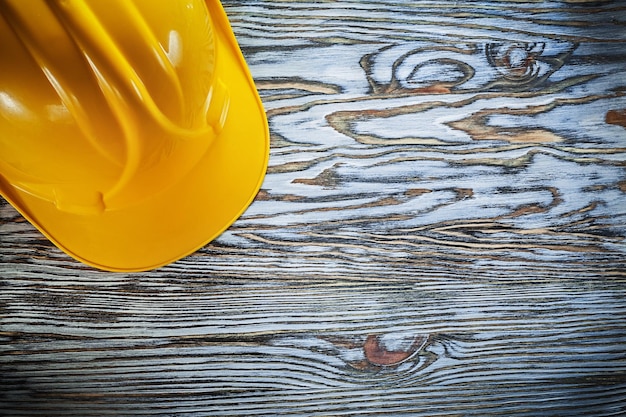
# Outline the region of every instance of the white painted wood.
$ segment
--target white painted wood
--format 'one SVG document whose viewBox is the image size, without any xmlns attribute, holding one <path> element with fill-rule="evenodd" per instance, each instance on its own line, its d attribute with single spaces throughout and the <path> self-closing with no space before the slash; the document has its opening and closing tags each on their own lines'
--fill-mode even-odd
<svg viewBox="0 0 626 417">
<path fill-rule="evenodd" d="M 246 214 L 216 241 L 186 259 L 147 274 L 112 274 L 96 271 L 66 258 L 3 201 L 0 213 L 0 414 L 10 416 L 184 415 L 188 416 L 335 415 L 446 416 L 452 415 L 613 416 L 626 414 L 626 175 L 626 3 L 622 1 L 499 2 L 341 1 L 330 2 L 228 1 L 223 2 L 264 101 L 272 135 L 271 165 L 261 192 Z"/>
</svg>

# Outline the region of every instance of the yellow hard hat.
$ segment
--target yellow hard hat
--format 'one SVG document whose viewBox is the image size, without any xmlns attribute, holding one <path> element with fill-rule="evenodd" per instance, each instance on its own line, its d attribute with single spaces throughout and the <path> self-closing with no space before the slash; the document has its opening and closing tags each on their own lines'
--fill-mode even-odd
<svg viewBox="0 0 626 417">
<path fill-rule="evenodd" d="M 0 194 L 64 252 L 92 266 L 111 271 L 140 271 L 159 267 L 190 254 L 218 236 L 243 213 L 260 188 L 268 162 L 269 136 L 264 110 L 247 67 L 219 0 L 0 0 Z"/>
</svg>

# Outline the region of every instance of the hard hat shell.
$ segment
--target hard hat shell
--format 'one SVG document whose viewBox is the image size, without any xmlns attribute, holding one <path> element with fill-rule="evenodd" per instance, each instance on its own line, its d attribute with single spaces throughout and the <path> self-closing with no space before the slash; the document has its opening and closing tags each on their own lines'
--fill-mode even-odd
<svg viewBox="0 0 626 417">
<path fill-rule="evenodd" d="M 4 0 L 0 2 L 0 154 L 0 194 L 63 251 L 81 261 L 101 269 L 116 271 L 141 271 L 162 266 L 190 254 L 218 236 L 244 212 L 260 188 L 268 162 L 269 132 L 263 107 L 220 1 L 214 0 L 172 0 L 157 2 L 150 0 Z"/>
</svg>

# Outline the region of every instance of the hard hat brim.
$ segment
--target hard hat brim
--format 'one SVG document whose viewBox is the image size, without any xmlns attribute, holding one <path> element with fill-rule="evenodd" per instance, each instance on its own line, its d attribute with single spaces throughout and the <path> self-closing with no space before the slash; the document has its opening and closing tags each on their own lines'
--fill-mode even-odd
<svg viewBox="0 0 626 417">
<path fill-rule="evenodd" d="M 207 5 L 214 25 L 217 52 L 215 73 L 228 88 L 230 99 L 228 114 L 224 126 L 200 161 L 180 182 L 130 207 L 114 210 L 107 210 L 97 215 L 76 214 L 58 209 L 54 203 L 34 196 L 13 186 L 0 176 L 0 193 L 25 217 L 59 248 L 79 261 L 103 270 L 128 272 L 150 270 L 170 263 L 189 255 L 213 240 L 238 219 L 251 203 L 261 186 L 266 170 L 269 154 L 269 133 L 265 113 L 253 81 L 221 4 L 217 1 L 208 1 Z"/>
</svg>

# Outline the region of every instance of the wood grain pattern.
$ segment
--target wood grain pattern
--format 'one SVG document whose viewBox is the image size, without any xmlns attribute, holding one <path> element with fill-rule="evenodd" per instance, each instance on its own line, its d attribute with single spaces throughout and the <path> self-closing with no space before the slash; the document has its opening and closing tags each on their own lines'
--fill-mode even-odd
<svg viewBox="0 0 626 417">
<path fill-rule="evenodd" d="M 145 274 L 108 274 L 75 263 L 56 249 L 4 202 L 0 203 L 0 414 L 10 416 L 129 416 L 374 415 L 405 416 L 498 415 L 535 416 L 626 415 L 626 2 L 620 1 L 414 1 L 225 1 L 224 5 L 265 103 L 272 136 L 270 168 L 261 192 L 246 214 L 215 242 L 175 264 Z"/>
</svg>

